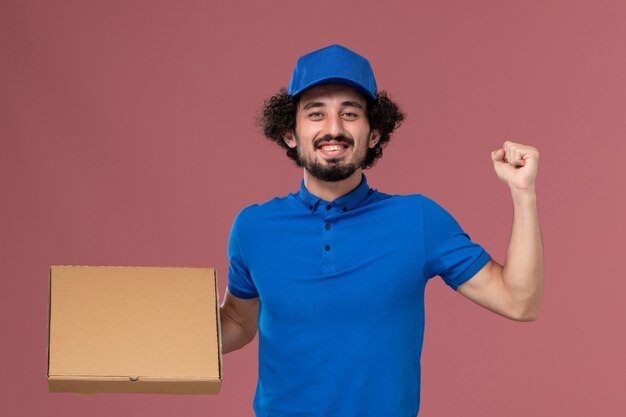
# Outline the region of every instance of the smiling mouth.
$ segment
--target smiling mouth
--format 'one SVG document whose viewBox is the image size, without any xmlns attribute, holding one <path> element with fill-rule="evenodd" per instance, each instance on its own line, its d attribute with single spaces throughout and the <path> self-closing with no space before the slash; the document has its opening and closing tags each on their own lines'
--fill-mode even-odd
<svg viewBox="0 0 626 417">
<path fill-rule="evenodd" d="M 328 145 L 323 145 L 318 147 L 318 149 L 321 149 L 325 151 L 338 151 L 344 149 L 346 149 L 348 146 L 345 144 L 326 144 Z"/>
<path fill-rule="evenodd" d="M 313 144 L 316 149 L 332 146 L 338 146 L 346 148 L 354 144 L 354 141 L 350 138 L 342 135 L 333 137 L 332 135 L 325 135 L 315 140 Z"/>
<path fill-rule="evenodd" d="M 323 143 L 317 146 L 317 150 L 320 156 L 328 163 L 332 163 L 341 161 L 347 154 L 349 145 L 344 143 Z"/>
</svg>

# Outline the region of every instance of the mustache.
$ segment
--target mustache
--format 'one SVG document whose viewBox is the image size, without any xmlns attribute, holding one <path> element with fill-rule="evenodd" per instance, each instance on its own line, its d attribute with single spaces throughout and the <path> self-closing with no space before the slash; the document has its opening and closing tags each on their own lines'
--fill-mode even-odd
<svg viewBox="0 0 626 417">
<path fill-rule="evenodd" d="M 354 140 L 345 136 L 341 135 L 338 136 L 326 135 L 314 141 L 313 146 L 318 147 L 320 143 L 333 141 L 336 142 L 350 146 L 354 145 Z"/>
</svg>

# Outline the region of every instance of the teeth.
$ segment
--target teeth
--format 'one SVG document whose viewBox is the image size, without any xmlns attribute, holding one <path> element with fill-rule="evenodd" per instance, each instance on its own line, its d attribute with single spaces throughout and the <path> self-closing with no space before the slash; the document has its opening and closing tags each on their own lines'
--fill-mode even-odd
<svg viewBox="0 0 626 417">
<path fill-rule="evenodd" d="M 322 149 L 326 151 L 334 151 L 342 149 L 342 146 L 338 145 L 327 145 L 322 147 Z"/>
</svg>

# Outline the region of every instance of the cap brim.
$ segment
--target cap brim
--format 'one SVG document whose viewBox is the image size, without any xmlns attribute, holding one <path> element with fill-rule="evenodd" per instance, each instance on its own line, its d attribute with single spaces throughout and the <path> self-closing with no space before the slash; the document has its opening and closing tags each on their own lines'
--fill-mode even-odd
<svg viewBox="0 0 626 417">
<path fill-rule="evenodd" d="M 373 95 L 367 88 L 360 84 L 352 80 L 347 78 L 337 77 L 324 77 L 310 82 L 304 86 L 302 86 L 297 90 L 290 93 L 292 96 L 296 96 L 308 89 L 321 85 L 328 84 L 341 84 L 349 86 L 355 89 L 364 94 L 367 99 L 376 100 L 376 96 Z"/>
</svg>

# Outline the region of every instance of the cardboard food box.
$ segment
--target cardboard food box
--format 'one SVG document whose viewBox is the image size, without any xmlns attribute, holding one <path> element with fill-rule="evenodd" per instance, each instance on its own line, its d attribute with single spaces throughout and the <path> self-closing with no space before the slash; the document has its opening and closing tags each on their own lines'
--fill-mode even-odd
<svg viewBox="0 0 626 417">
<path fill-rule="evenodd" d="M 101 392 L 195 394 L 218 394 L 221 383 L 221 347 L 216 275 L 214 268 L 99 267 L 77 266 L 51 266 L 50 271 L 49 331 L 48 352 L 48 384 L 50 392 L 96 393 Z"/>
</svg>

